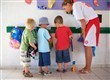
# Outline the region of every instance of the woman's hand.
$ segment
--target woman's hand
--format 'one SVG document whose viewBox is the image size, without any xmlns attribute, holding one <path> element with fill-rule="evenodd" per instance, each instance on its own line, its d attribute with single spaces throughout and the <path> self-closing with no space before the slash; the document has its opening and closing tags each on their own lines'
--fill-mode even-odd
<svg viewBox="0 0 110 80">
<path fill-rule="evenodd" d="M 85 41 L 85 34 L 82 33 L 81 35 Z"/>
</svg>

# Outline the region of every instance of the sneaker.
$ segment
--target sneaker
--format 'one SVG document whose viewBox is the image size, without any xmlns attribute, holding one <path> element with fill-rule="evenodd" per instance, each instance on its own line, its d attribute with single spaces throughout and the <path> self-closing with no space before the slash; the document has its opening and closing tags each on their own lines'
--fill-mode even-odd
<svg viewBox="0 0 110 80">
<path fill-rule="evenodd" d="M 44 76 L 49 75 L 47 74 L 52 74 L 52 72 L 51 72 L 47 71 L 49 72 L 44 72 Z"/>
<path fill-rule="evenodd" d="M 67 72 L 67 70 L 65 69 L 63 69 L 63 73 Z"/>
</svg>

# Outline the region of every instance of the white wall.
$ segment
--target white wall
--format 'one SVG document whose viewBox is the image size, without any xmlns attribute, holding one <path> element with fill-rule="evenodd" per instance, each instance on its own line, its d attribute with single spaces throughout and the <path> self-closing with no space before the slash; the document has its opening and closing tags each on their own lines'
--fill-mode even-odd
<svg viewBox="0 0 110 80">
<path fill-rule="evenodd" d="M 28 4 L 24 3 L 24 0 L 3 0 L 2 5 L 2 45 L 3 43 L 2 48 L 2 67 L 4 68 L 15 67 L 20 67 L 20 58 L 19 60 L 20 55 L 19 50 L 15 50 L 10 47 L 9 44 L 9 33 L 6 33 L 6 26 L 15 25 L 20 25 L 18 26 L 24 25 L 25 22 L 27 18 L 31 17 L 31 18 L 35 19 L 38 24 L 38 19 L 43 16 L 45 16 L 49 18 L 50 25 L 53 26 L 54 26 L 53 19 L 54 21 L 55 16 L 60 15 L 62 15 L 64 18 L 64 24 L 70 26 L 76 26 L 76 24 L 74 19 L 70 14 L 70 16 L 64 13 L 64 11 L 60 10 L 47 10 L 43 11 L 41 10 L 37 10 L 36 5 L 36 0 L 33 0 L 33 3 L 30 5 L 26 5 Z M 107 41 L 110 39 L 110 34 L 101 34 L 100 39 L 99 46 L 96 51 L 96 57 L 93 58 L 93 66 L 103 65 L 108 64 L 110 65 L 110 50 L 109 52 L 110 47 Z M 76 60 L 77 64 L 80 65 L 84 65 L 84 51 L 83 46 L 82 44 L 77 42 L 77 40 L 79 36 L 79 34 L 74 34 L 74 51 L 75 52 L 71 53 L 71 61 Z M 108 11 L 97 11 L 97 13 L 99 13 L 103 14 L 103 23 L 101 23 L 101 27 L 106 27 L 110 26 L 109 23 L 109 17 L 108 19 L 109 14 Z M 52 65 L 56 65 L 55 60 L 55 53 L 53 48 L 51 55 Z M 37 68 L 38 60 L 36 61 L 32 60 L 32 66 Z M 109 50 L 107 46 L 107 44 L 109 46 Z M 108 37 L 109 35 L 109 39 Z"/>
</svg>

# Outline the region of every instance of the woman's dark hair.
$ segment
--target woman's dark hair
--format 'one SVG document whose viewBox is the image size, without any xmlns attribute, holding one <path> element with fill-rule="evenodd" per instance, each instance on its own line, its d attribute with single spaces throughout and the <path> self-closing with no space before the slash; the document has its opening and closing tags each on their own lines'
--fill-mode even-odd
<svg viewBox="0 0 110 80">
<path fill-rule="evenodd" d="M 74 2 L 74 0 L 64 0 L 62 4 L 62 7 L 67 5 L 69 2 L 69 4 L 73 4 Z M 71 12 L 67 13 L 69 12 L 65 12 L 68 14 L 72 14 L 73 12 L 72 10 Z"/>
<path fill-rule="evenodd" d="M 66 6 L 69 2 L 69 4 L 73 4 L 74 2 L 74 0 L 64 0 L 62 4 L 62 6 Z"/>
</svg>

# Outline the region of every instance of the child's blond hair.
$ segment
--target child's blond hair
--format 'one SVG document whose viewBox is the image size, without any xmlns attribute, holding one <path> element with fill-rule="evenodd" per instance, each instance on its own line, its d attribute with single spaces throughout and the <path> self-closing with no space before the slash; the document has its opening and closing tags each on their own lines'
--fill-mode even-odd
<svg viewBox="0 0 110 80">
<path fill-rule="evenodd" d="M 26 28 L 29 29 L 33 29 L 31 28 L 35 27 L 36 22 L 35 21 L 34 19 L 30 18 L 28 18 L 26 22 Z"/>
</svg>

